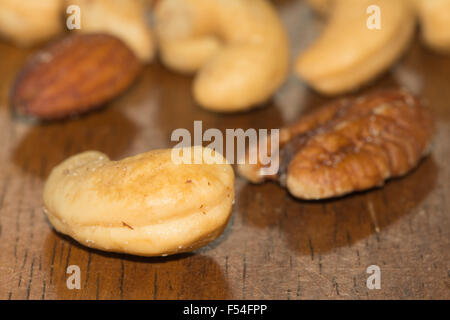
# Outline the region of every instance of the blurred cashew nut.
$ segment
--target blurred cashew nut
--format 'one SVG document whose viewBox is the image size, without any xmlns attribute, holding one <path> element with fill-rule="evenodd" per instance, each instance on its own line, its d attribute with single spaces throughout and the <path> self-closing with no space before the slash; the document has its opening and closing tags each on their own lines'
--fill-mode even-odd
<svg viewBox="0 0 450 320">
<path fill-rule="evenodd" d="M 0 36 L 4 37 L 21 46 L 29 46 L 49 39 L 63 31 L 63 25 L 61 24 L 62 4 L 62 0 L 47 0 L 43 1 L 33 0 L 0 0 Z"/>
<path fill-rule="evenodd" d="M 155 43 L 146 14 L 149 10 L 149 3 L 142 0 L 66 0 L 67 6 L 72 5 L 78 5 L 81 10 L 81 28 L 79 32 L 85 33 L 102 32 L 111 34 L 119 38 L 127 44 L 141 61 L 148 62 L 154 57 L 155 49 Z"/>
<path fill-rule="evenodd" d="M 284 81 L 288 72 L 289 46 L 285 30 L 275 10 L 267 0 L 159 0 L 156 6 L 156 29 L 163 62 L 170 68 L 186 73 L 199 71 L 194 82 L 194 97 L 199 104 L 208 109 L 216 111 L 229 112 L 248 109 L 267 100 Z"/>
<path fill-rule="evenodd" d="M 414 0 L 416 3 L 418 15 L 421 23 L 421 30 L 424 43 L 433 50 L 444 53 L 450 53 L 450 0 Z"/>
<path fill-rule="evenodd" d="M 354 90 L 365 84 L 386 70 L 400 57 L 407 47 L 413 35 L 415 23 L 415 16 L 410 0 L 334 0 L 327 25 L 317 40 L 304 52 L 300 54 L 295 67 L 296 73 L 315 89 L 321 93 L 329 95 L 339 94 Z M 381 29 L 369 29 L 366 22 L 370 15 L 366 13 L 367 8 L 372 5 L 379 6 L 381 14 Z"/>
</svg>

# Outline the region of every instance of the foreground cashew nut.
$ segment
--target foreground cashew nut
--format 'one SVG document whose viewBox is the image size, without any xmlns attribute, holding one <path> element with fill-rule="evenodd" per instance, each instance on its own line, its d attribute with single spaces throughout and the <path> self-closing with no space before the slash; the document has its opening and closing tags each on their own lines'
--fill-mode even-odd
<svg viewBox="0 0 450 320">
<path fill-rule="evenodd" d="M 419 100 L 404 90 L 390 90 L 372 93 L 351 99 L 342 99 L 325 106 L 310 114 L 303 117 L 291 126 L 280 130 L 280 150 L 272 150 L 271 158 L 275 158 L 275 152 L 279 152 L 280 164 L 279 172 L 273 176 L 265 176 L 261 174 L 262 164 L 245 163 L 238 166 L 238 173 L 252 182 L 262 182 L 267 179 L 276 180 L 288 189 L 290 193 L 296 197 L 306 199 L 320 199 L 334 197 L 383 185 L 388 178 L 403 176 L 417 166 L 420 160 L 429 153 L 434 129 L 433 121 L 428 109 L 422 106 Z M 254 147 L 249 149 L 248 153 L 259 151 Z"/>
<path fill-rule="evenodd" d="M 415 20 L 413 9 L 410 0 L 334 0 L 329 20 L 325 29 L 316 41 L 304 52 L 299 56 L 295 68 L 299 76 L 305 80 L 315 89 L 324 94 L 333 95 L 355 90 L 386 70 L 397 60 L 407 47 L 413 35 Z M 365 12 L 370 5 L 376 5 L 380 7 L 381 15 L 381 29 L 368 29 L 367 22 L 369 15 Z"/>
<path fill-rule="evenodd" d="M 250 108 L 267 100 L 284 81 L 288 72 L 289 49 L 287 37 L 283 26 L 274 8 L 266 0 L 160 0 L 156 7 L 157 34 L 163 62 L 170 68 L 183 72 L 198 72 L 194 84 L 194 95 L 198 103 L 208 109 L 219 111 L 236 111 Z"/>
<path fill-rule="evenodd" d="M 439 52 L 450 53 L 450 0 L 414 0 L 416 3 L 418 14 L 421 23 L 422 31 L 422 37 L 426 45 Z"/>
<path fill-rule="evenodd" d="M 106 155 L 95 151 L 86 152 L 73 156 L 54 168 L 45 185 L 43 198 L 47 217 L 56 230 L 72 237 L 84 245 L 103 250 L 147 256 L 164 255 L 190 251 L 205 245 L 220 235 L 224 229 L 230 216 L 234 197 L 234 174 L 232 168 L 220 154 L 214 152 L 210 157 L 212 164 L 176 164 L 171 157 L 171 150 L 155 150 L 118 161 L 110 161 Z M 192 154 L 199 148 L 205 155 L 205 148 L 193 147 Z"/>
<path fill-rule="evenodd" d="M 43 1 L 33 0 L 0 0 L 0 35 L 9 39 L 19 45 L 25 46 L 35 44 L 39 42 L 47 40 L 53 37 L 63 31 L 63 26 L 61 22 L 62 4 L 62 0 L 47 0 Z"/>
<path fill-rule="evenodd" d="M 81 28 L 78 32 L 87 33 L 109 33 L 119 38 L 127 44 L 142 61 L 146 62 L 150 61 L 154 57 L 155 49 L 155 43 L 146 14 L 149 8 L 148 4 L 141 0 L 66 0 L 66 5 L 79 5 L 81 12 Z"/>
</svg>

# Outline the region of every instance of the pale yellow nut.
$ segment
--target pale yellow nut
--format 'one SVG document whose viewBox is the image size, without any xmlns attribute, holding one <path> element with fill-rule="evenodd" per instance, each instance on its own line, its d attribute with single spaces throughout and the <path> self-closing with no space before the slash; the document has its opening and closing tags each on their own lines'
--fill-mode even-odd
<svg viewBox="0 0 450 320">
<path fill-rule="evenodd" d="M 221 155 L 206 148 L 195 147 L 182 149 L 182 153 L 192 151 L 192 160 L 196 152 L 203 152 L 205 159 L 210 159 L 200 164 L 186 164 L 173 161 L 172 149 L 152 151 L 118 161 L 111 161 L 105 154 L 94 151 L 85 152 L 71 157 L 53 169 L 45 185 L 43 198 L 47 217 L 56 230 L 73 238 L 83 245 L 102 250 L 146 256 L 158 256 L 190 251 L 205 245 L 219 236 L 223 231 L 230 217 L 234 198 L 234 174 L 232 168 Z"/>
<path fill-rule="evenodd" d="M 163 58 L 165 64 L 171 68 L 181 73 L 191 74 L 195 72 L 205 65 L 208 60 L 222 48 L 222 45 L 220 40 L 213 36 L 206 36 L 198 39 L 180 40 L 176 42 L 171 41 L 165 42 Z"/>
<path fill-rule="evenodd" d="M 329 95 L 340 94 L 354 90 L 367 83 L 388 69 L 402 54 L 406 50 L 413 35 L 415 23 L 415 16 L 410 0 L 335 0 L 325 29 L 316 41 L 305 51 L 300 54 L 295 67 L 297 74 L 315 89 L 321 93 Z M 380 29 L 368 29 L 367 21 L 371 15 L 367 13 L 367 8 L 374 5 L 380 7 Z"/>
<path fill-rule="evenodd" d="M 67 6 L 72 5 L 79 5 L 81 13 L 81 27 L 78 31 L 84 33 L 98 33 L 96 32 L 108 33 L 119 38 L 127 44 L 141 61 L 148 62 L 152 60 L 155 54 L 155 40 L 148 19 L 149 7 L 149 3 L 142 0 L 66 0 Z"/>
<path fill-rule="evenodd" d="M 437 52 L 450 53 L 450 0 L 414 0 L 417 6 L 417 10 L 421 25 L 422 37 L 426 45 Z"/>
<path fill-rule="evenodd" d="M 289 46 L 285 30 L 275 10 L 267 0 L 160 0 L 155 8 L 156 22 L 156 29 L 162 61 L 170 68 L 180 72 L 198 72 L 194 81 L 194 98 L 202 106 L 213 111 L 230 112 L 248 109 L 266 101 L 284 81 L 288 72 L 289 56 Z"/>
<path fill-rule="evenodd" d="M 50 39 L 63 31 L 63 26 L 61 22 L 62 16 L 62 0 L 47 0 L 43 1 L 31 0 L 0 0 L 0 36 L 1 36 L 21 46 L 29 46 Z"/>
</svg>

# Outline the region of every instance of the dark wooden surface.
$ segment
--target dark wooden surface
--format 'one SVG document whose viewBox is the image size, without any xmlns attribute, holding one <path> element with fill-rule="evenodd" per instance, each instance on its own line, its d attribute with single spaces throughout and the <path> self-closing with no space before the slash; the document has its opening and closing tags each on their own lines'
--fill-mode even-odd
<svg viewBox="0 0 450 320">
<path fill-rule="evenodd" d="M 175 128 L 193 128 L 193 120 L 203 120 L 204 128 L 274 128 L 288 123 L 327 100 L 312 92 L 299 80 L 292 76 L 271 102 L 263 108 L 243 114 L 221 115 L 205 111 L 194 104 L 191 95 L 192 78 L 172 73 L 157 63 L 150 64 L 134 87 L 100 111 L 72 120 L 47 124 L 34 124 L 16 119 L 11 114 L 7 101 L 8 90 L 17 70 L 29 52 L 4 43 L 0 46 L 0 299 L 197 299 L 201 298 L 270 299 L 336 298 L 345 299 L 390 298 L 450 298 L 450 216 L 449 211 L 450 181 L 450 56 L 439 56 L 424 49 L 416 39 L 406 55 L 390 72 L 374 82 L 373 87 L 405 86 L 427 99 L 437 119 L 437 130 L 433 151 L 414 172 L 403 178 L 390 181 L 385 187 L 333 200 L 313 202 L 296 200 L 276 184 L 250 185 L 238 177 L 236 181 L 236 202 L 231 220 L 224 234 L 209 246 L 193 253 L 161 258 L 145 258 L 106 253 L 88 249 L 54 232 L 42 213 L 42 190 L 45 179 L 53 167 L 68 156 L 89 149 L 101 150 L 116 159 L 153 149 L 171 146 L 170 135 Z M 302 1 L 286 0 L 276 2 L 290 33 L 293 56 L 316 36 L 319 25 Z M 381 290 L 368 290 L 366 286 L 366 268 L 373 263 L 381 268 Z M 67 265 L 78 265 L 81 270 L 81 290 L 69 290 L 66 286 L 66 269 Z"/>
</svg>

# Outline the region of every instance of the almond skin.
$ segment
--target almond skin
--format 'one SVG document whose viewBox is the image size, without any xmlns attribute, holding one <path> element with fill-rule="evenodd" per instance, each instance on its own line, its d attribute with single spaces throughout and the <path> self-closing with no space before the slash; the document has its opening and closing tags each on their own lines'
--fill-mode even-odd
<svg viewBox="0 0 450 320">
<path fill-rule="evenodd" d="M 87 34 L 83 35 L 71 35 L 60 40 L 33 54 L 25 64 L 17 77 L 10 96 L 12 106 L 17 113 L 23 115 L 30 115 L 42 119 L 56 119 L 89 111 L 100 106 L 115 97 L 131 85 L 138 75 L 141 69 L 140 62 L 130 49 L 119 39 L 109 35 L 99 34 Z"/>
</svg>

